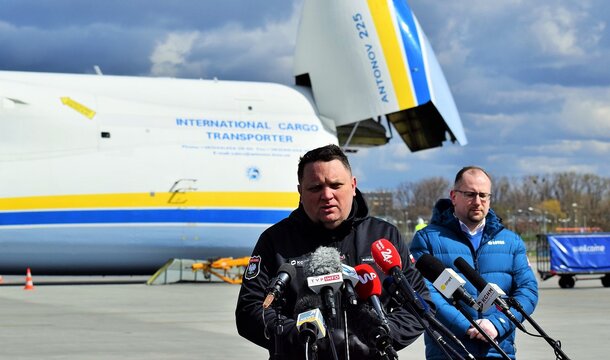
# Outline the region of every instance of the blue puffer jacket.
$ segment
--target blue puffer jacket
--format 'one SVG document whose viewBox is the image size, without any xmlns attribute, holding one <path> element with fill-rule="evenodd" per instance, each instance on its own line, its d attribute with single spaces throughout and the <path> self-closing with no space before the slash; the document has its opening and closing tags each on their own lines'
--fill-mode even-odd
<svg viewBox="0 0 610 360">
<path fill-rule="evenodd" d="M 424 252 L 433 255 L 447 267 L 459 272 L 453 264 L 456 258 L 463 257 L 488 282 L 497 284 L 508 296 L 515 298 L 529 315 L 533 312 L 538 300 L 537 282 L 526 255 L 526 249 L 521 237 L 504 227 L 491 208 L 486 218 L 486 223 L 480 246 L 476 252 L 469 240 L 461 230 L 458 219 L 453 215 L 454 209 L 449 199 L 441 199 L 435 206 L 430 224 L 415 234 L 411 247 L 412 254 L 417 260 Z M 484 342 L 476 339 L 470 340 L 466 333 L 467 329 L 471 326 L 468 320 L 435 289 L 431 283 L 427 281 L 433 302 L 437 305 L 436 317 L 458 337 L 475 357 L 501 358 L 500 354 L 491 346 Z M 463 305 L 475 320 L 485 318 L 491 321 L 498 331 L 498 343 L 511 359 L 515 359 L 515 325 L 503 314 L 494 307 L 484 313 L 480 313 L 469 307 Z M 426 336 L 426 358 L 430 360 L 445 359 L 444 354 L 428 336 Z M 464 288 L 476 298 L 478 294 L 474 286 L 467 282 Z M 520 321 L 524 319 L 515 308 L 510 310 Z"/>
</svg>

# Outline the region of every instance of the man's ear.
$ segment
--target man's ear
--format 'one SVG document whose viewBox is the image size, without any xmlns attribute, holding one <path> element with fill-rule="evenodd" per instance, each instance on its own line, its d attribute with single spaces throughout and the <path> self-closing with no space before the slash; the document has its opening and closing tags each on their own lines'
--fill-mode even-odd
<svg viewBox="0 0 610 360">
<path fill-rule="evenodd" d="M 352 177 L 352 188 L 353 196 L 356 196 L 356 189 L 357 181 L 355 177 Z"/>
</svg>

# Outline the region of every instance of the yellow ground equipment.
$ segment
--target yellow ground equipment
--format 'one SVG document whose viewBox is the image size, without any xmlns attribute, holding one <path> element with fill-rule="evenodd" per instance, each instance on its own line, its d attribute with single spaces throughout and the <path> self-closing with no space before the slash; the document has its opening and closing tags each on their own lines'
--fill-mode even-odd
<svg viewBox="0 0 610 360">
<path fill-rule="evenodd" d="M 228 283 L 235 284 L 241 284 L 241 278 L 243 273 L 249 262 L 249 257 L 238 258 L 226 257 L 206 260 L 196 259 L 171 259 L 152 275 L 147 282 L 148 285 L 163 285 L 182 282 L 210 282 L 212 279 L 212 275 Z"/>
<path fill-rule="evenodd" d="M 194 272 L 199 270 L 203 271 L 205 279 L 210 279 L 212 274 L 226 282 L 233 284 L 242 284 L 242 275 L 249 261 L 250 257 L 245 257 L 237 258 L 227 257 L 214 260 L 212 260 L 195 263 L 191 266 Z"/>
</svg>

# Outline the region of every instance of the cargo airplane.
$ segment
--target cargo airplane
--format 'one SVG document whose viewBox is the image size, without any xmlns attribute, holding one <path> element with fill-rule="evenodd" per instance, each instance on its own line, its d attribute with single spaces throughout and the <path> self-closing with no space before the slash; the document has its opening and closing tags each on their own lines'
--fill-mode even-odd
<svg viewBox="0 0 610 360">
<path fill-rule="evenodd" d="M 447 140 L 463 145 L 467 142 L 456 106 L 438 62 L 418 22 L 406 2 L 389 0 L 304 0 L 294 59 L 295 85 L 230 81 L 0 71 L 0 274 L 23 274 L 27 266 L 38 274 L 151 274 L 171 258 L 207 259 L 222 256 L 248 256 L 259 235 L 265 228 L 286 216 L 298 205 L 296 166 L 300 155 L 313 148 L 335 142 L 347 149 L 384 145 L 397 133 L 412 152 L 440 146 Z"/>
</svg>

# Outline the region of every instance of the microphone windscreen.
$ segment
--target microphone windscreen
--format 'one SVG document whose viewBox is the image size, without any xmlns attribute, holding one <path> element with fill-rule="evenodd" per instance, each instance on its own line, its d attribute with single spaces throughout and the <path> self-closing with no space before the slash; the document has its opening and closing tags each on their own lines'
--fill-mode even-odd
<svg viewBox="0 0 610 360">
<path fill-rule="evenodd" d="M 454 262 L 454 264 L 458 270 L 460 270 L 464 275 L 475 287 L 479 291 L 483 291 L 487 283 L 474 269 L 466 260 L 459 256 Z"/>
<path fill-rule="evenodd" d="M 312 254 L 309 262 L 304 269 L 307 277 L 324 275 L 333 273 L 342 272 L 340 257 L 338 250 L 334 248 L 320 246 Z"/>
<path fill-rule="evenodd" d="M 296 275 L 296 269 L 292 264 L 288 263 L 283 263 L 279 268 L 277 274 L 278 272 L 278 275 L 283 272 L 287 273 L 289 275 L 289 279 L 294 279 Z"/>
<path fill-rule="evenodd" d="M 314 293 L 308 292 L 307 293 L 299 297 L 295 303 L 294 310 L 294 317 L 297 318 L 299 314 L 305 311 L 312 310 L 318 308 L 322 308 L 320 296 Z"/>
<path fill-rule="evenodd" d="M 371 246 L 371 253 L 378 267 L 386 274 L 390 273 L 390 270 L 395 267 L 402 269 L 402 261 L 400 255 L 397 250 L 392 243 L 388 240 L 383 238 L 374 242 Z"/>
<path fill-rule="evenodd" d="M 375 346 L 371 336 L 374 329 L 381 326 L 382 322 L 381 320 L 372 308 L 365 304 L 360 304 L 347 312 L 348 329 L 363 342 L 370 346 Z"/>
<path fill-rule="evenodd" d="M 415 266 L 428 281 L 433 282 L 441 275 L 445 268 L 442 262 L 433 256 L 429 254 L 423 254 L 416 262 Z"/>
<path fill-rule="evenodd" d="M 355 267 L 356 273 L 357 271 L 359 277 L 359 281 L 356 285 L 355 289 L 360 299 L 369 299 L 373 295 L 380 296 L 382 291 L 381 282 L 374 269 L 370 265 L 366 264 L 360 264 Z"/>
</svg>

